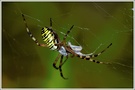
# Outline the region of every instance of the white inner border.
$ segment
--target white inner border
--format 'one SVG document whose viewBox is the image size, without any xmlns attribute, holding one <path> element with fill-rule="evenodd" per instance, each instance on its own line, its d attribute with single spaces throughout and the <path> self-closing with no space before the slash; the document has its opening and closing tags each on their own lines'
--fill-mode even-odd
<svg viewBox="0 0 135 90">
<path fill-rule="evenodd" d="M 10 1 L 14 2 L 18 1 L 17 2 L 23 1 L 27 1 L 28 2 L 29 1 L 34 2 L 32 1 L 36 2 L 34 1 L 38 2 L 41 1 L 45 1 L 49 2 L 52 1 L 57 2 L 55 1 L 59 2 L 64 1 L 62 2 L 68 1 L 72 2 L 70 1 L 74 2 L 72 1 L 81 2 L 133 2 L 135 0 L 0 0 L 1 1 L 8 1 L 6 2 Z"/>
<path fill-rule="evenodd" d="M 61 0 L 0 0 L 0 8 L 1 6 L 0 13 L 0 18 L 1 22 L 0 27 L 2 32 L 2 2 L 10 2 L 8 1 L 13 2 L 19 2 L 23 1 L 24 3 L 24 1 L 28 2 L 29 1 L 34 2 L 32 1 L 36 2 L 35 1 L 37 2 L 44 1 L 51 2 L 49 1 L 59 2 L 63 1 L 63 2 L 67 1 L 70 2 L 68 1 L 72 2 L 76 1 L 77 2 L 133 2 L 133 24 L 133 26 L 135 21 L 134 19 L 135 11 L 134 13 L 135 7 L 134 0 L 63 0 L 65 1 Z M 25 88 L 24 89 L 16 88 L 6 88 L 2 89 L 2 35 L 0 31 L 1 38 L 0 39 L 1 45 L 0 52 L 1 50 L 0 55 L 1 59 L 0 64 L 0 90 L 55 90 L 55 88 L 54 89 L 48 88 L 44 89 L 46 88 L 42 89 L 38 88 L 27 88 L 29 89 Z M 111 88 L 113 89 L 105 88 L 100 89 L 90 88 L 80 88 L 82 89 L 76 88 L 72 88 L 68 89 L 64 88 L 56 88 L 56 89 L 61 90 L 135 90 L 135 85 L 134 81 L 135 79 L 134 77 L 135 73 L 135 69 L 134 69 L 132 70 L 134 70 L 133 75 L 133 80 L 134 78 L 133 83 L 133 88 Z M 133 61 L 134 62 L 133 64 L 134 68 L 135 68 L 135 62 Z M 133 36 L 134 39 L 135 32 L 135 31 L 134 31 Z M 134 40 L 133 38 L 134 42 L 133 42 L 135 46 L 135 38 Z M 133 55 L 135 50 L 134 48 Z M 133 31 L 134 30 L 134 26 L 133 27 Z M 134 54 L 133 57 L 135 58 Z"/>
</svg>

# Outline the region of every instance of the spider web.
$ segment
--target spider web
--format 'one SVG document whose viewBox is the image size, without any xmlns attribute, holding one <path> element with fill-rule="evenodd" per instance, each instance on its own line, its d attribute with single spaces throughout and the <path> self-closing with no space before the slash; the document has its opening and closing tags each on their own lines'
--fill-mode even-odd
<svg viewBox="0 0 135 90">
<path fill-rule="evenodd" d="M 2 63 L 3 87 L 65 87 L 94 87 L 109 88 L 126 87 L 130 88 L 133 87 L 133 6 L 132 2 L 118 2 L 120 3 L 110 2 L 91 2 L 89 3 L 62 3 L 64 4 L 56 3 L 43 3 L 45 4 L 37 3 L 38 4 L 32 3 L 29 4 L 25 3 L 20 4 L 18 3 L 3 3 L 3 17 L 2 40 Z M 68 82 L 62 80 L 60 76 L 58 71 L 52 68 L 52 64 L 56 57 L 57 53 L 45 48 L 37 47 L 27 34 L 25 28 L 20 12 L 24 13 L 29 28 L 33 34 L 39 41 L 39 42 L 43 43 L 40 32 L 40 29 L 45 26 L 49 26 L 49 18 L 51 17 L 53 20 L 53 29 L 59 36 L 61 41 L 67 30 L 73 25 L 75 25 L 74 27 L 68 36 L 67 41 L 69 41 L 74 45 L 82 46 L 83 48 L 82 53 L 91 54 L 95 54 L 100 52 L 104 49 L 112 42 L 112 46 L 109 48 L 102 54 L 98 57 L 93 59 L 105 62 L 109 62 L 112 64 L 106 65 L 98 64 L 80 59 L 76 57 L 70 58 L 63 67 L 64 76 L 69 78 Z M 39 9 L 44 8 L 50 7 L 50 10 L 44 9 L 35 13 L 34 10 L 36 10 L 34 7 L 39 4 L 40 5 Z M 59 79 L 59 83 L 55 82 L 53 83 L 51 82 Z M 11 15 L 11 17 L 5 16 L 7 13 Z M 25 9 L 29 7 L 30 4 L 32 6 L 27 10 Z M 24 9 L 23 5 L 27 5 Z M 13 8 L 9 10 L 7 7 Z M 14 23 L 10 25 L 11 21 Z M 35 83 L 32 81 L 38 81 Z M 31 11 L 31 13 L 28 12 Z"/>
</svg>

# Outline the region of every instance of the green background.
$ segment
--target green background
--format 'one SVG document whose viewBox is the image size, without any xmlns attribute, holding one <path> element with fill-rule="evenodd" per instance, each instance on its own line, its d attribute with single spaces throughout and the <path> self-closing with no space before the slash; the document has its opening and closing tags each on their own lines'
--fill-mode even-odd
<svg viewBox="0 0 135 90">
<path fill-rule="evenodd" d="M 133 88 L 133 9 L 133 2 L 17 2 L 2 2 L 2 87 L 10 88 L 15 87 L 21 88 L 25 87 L 26 88 L 51 88 L 109 88 Z M 66 33 L 72 25 L 76 25 L 75 26 L 69 35 L 67 41 L 71 41 L 75 46 L 80 44 L 83 48 L 82 53 L 93 53 L 96 49 L 96 54 L 97 53 L 104 49 L 111 43 L 113 43 L 111 47 L 105 52 L 100 56 L 94 59 L 101 61 L 112 62 L 112 65 L 95 64 L 95 63 L 83 60 L 76 57 L 72 58 L 69 57 L 68 61 L 64 64 L 63 68 L 63 72 L 64 76 L 70 78 L 67 80 L 61 79 L 59 72 L 53 68 L 52 64 L 59 52 L 49 50 L 48 48 L 38 47 L 27 34 L 24 23 L 21 16 L 21 12 L 25 15 L 27 24 L 29 28 L 33 34 L 39 41 L 39 42 L 43 43 L 41 36 L 41 28 L 45 26 L 49 26 L 49 19 L 52 18 L 53 20 L 53 27 L 54 31 L 58 34 L 60 39 L 62 39 L 63 35 L 61 32 Z"/>
</svg>

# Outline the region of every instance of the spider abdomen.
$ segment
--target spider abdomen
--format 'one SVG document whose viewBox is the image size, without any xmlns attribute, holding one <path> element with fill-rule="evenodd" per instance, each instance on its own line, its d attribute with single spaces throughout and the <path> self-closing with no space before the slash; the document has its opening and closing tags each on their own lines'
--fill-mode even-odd
<svg viewBox="0 0 135 90">
<path fill-rule="evenodd" d="M 42 33 L 41 31 L 43 41 L 44 41 L 51 50 L 56 50 L 57 48 L 58 47 L 54 44 L 58 42 L 55 40 L 53 31 L 52 31 L 48 28 L 44 27 L 43 29 L 42 27 Z"/>
</svg>

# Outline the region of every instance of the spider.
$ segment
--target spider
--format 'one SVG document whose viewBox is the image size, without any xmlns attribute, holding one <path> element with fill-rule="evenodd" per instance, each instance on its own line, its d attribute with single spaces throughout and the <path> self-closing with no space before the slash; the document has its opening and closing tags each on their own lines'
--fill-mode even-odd
<svg viewBox="0 0 135 90">
<path fill-rule="evenodd" d="M 69 55 L 73 55 L 70 57 L 74 57 L 75 56 L 80 58 L 81 59 L 87 60 L 93 62 L 101 64 L 108 64 L 108 62 L 102 62 L 91 58 L 97 57 L 107 50 L 112 44 L 112 43 L 107 47 L 99 53 L 97 54 L 85 54 L 81 53 L 82 47 L 80 46 L 72 45 L 71 42 L 66 42 L 66 39 L 71 30 L 72 30 L 74 26 L 73 24 L 69 30 L 68 30 L 64 36 L 62 42 L 59 38 L 59 37 L 55 31 L 53 31 L 52 26 L 52 20 L 50 17 L 50 26 L 48 27 L 43 27 L 41 32 L 42 38 L 45 43 L 46 44 L 42 44 L 38 42 L 38 41 L 33 35 L 30 31 L 27 24 L 24 14 L 22 14 L 22 16 L 26 29 L 26 30 L 28 34 L 36 44 L 38 46 L 45 47 L 49 47 L 51 51 L 52 50 L 55 50 L 59 52 L 59 53 L 54 62 L 53 63 L 53 67 L 61 72 L 60 73 L 60 74 L 63 79 L 68 79 L 66 78 L 65 78 L 62 72 L 62 67 L 67 60 L 69 56 Z M 56 66 L 57 63 L 60 58 L 59 66 Z M 66 57 L 66 58 L 63 62 L 63 58 Z"/>
</svg>

